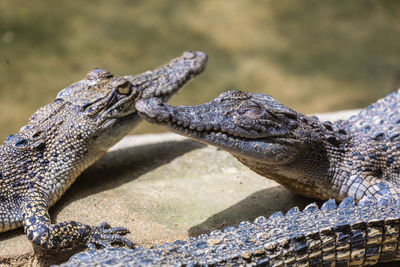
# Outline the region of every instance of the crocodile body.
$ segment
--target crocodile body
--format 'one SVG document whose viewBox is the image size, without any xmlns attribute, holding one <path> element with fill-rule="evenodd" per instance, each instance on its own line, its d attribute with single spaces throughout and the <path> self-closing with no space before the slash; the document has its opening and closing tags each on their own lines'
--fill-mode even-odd
<svg viewBox="0 0 400 267">
<path fill-rule="evenodd" d="M 185 52 L 183 55 L 156 69 L 134 76 L 115 77 L 110 73 L 101 69 L 93 69 L 85 78 L 60 91 L 53 102 L 39 109 L 30 119 L 29 123 L 16 134 L 10 135 L 0 147 L 0 233 L 22 226 L 28 238 L 34 245 L 46 249 L 61 249 L 85 245 L 92 249 L 98 246 L 103 247 L 108 246 L 112 243 L 121 243 L 130 247 L 135 246 L 132 242 L 122 236 L 127 230 L 121 227 L 110 228 L 105 222 L 96 227 L 73 221 L 52 224 L 48 212 L 49 207 L 53 205 L 87 167 L 103 156 L 106 151 L 128 133 L 140 119 L 135 108 L 135 102 L 139 99 L 149 97 L 158 97 L 165 101 L 188 81 L 204 69 L 206 62 L 206 55 L 201 52 Z"/>
<path fill-rule="evenodd" d="M 229 227 L 224 230 L 171 244 L 164 244 L 153 249 L 140 248 L 133 250 L 121 248 L 76 255 L 70 260 L 71 264 L 89 265 L 96 263 L 105 265 L 117 259 L 120 264 L 133 265 L 229 265 L 246 264 L 270 266 L 294 265 L 301 266 L 351 266 L 369 265 L 384 261 L 400 260 L 399 234 L 400 230 L 400 91 L 393 93 L 373 104 L 348 120 L 335 122 L 320 122 L 317 118 L 306 116 L 286 107 L 268 95 L 231 91 L 223 94 L 211 102 L 196 106 L 181 106 L 173 107 L 156 98 L 138 100 L 136 106 L 139 114 L 148 121 L 166 126 L 175 132 L 226 150 L 251 169 L 264 176 L 275 180 L 295 192 L 311 197 L 328 200 L 320 209 L 313 203 L 300 212 L 298 208 L 293 208 L 285 215 L 279 212 L 275 213 L 268 219 L 260 217 L 252 223 L 242 222 L 237 228 Z M 341 202 L 337 208 L 335 201 Z"/>
</svg>

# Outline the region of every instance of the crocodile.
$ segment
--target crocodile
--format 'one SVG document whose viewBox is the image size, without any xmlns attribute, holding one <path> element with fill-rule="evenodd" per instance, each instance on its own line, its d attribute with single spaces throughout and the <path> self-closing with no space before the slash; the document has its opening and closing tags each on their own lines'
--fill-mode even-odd
<svg viewBox="0 0 400 267">
<path fill-rule="evenodd" d="M 86 168 L 103 156 L 108 149 L 126 135 L 141 120 L 135 108 L 135 102 L 140 98 L 157 97 L 165 101 L 191 79 L 203 71 L 206 65 L 207 57 L 205 53 L 188 51 L 164 65 L 138 75 L 114 76 L 110 72 L 97 68 L 89 72 L 85 78 L 61 90 L 52 102 L 42 107 L 32 115 L 27 125 L 22 127 L 18 133 L 8 136 L 0 148 L 0 233 L 22 226 L 27 237 L 34 246 L 47 250 L 58 250 L 86 245 L 89 249 L 111 246 L 114 242 L 134 248 L 134 243 L 122 235 L 129 231 L 123 227 L 110 227 L 105 221 L 97 226 L 93 226 L 74 221 L 52 223 L 49 215 L 48 210 L 63 194 Z"/>
<path fill-rule="evenodd" d="M 327 201 L 319 208 L 314 202 L 301 211 L 296 206 L 284 214 L 276 211 L 269 218 L 259 217 L 253 222 L 242 222 L 236 227 L 229 226 L 222 231 L 216 230 L 212 233 L 160 245 L 152 249 L 139 247 L 133 250 L 122 248 L 113 248 L 74 255 L 65 266 L 105 265 L 118 263 L 130 266 L 147 265 L 249 265 L 272 266 L 350 266 L 372 265 L 379 262 L 400 260 L 400 158 L 400 91 L 395 92 L 378 101 L 347 120 L 321 122 L 318 118 L 301 114 L 287 107 L 268 95 L 238 91 L 227 91 L 212 101 L 198 106 L 171 106 L 156 98 L 140 99 L 135 104 L 140 116 L 150 122 L 165 126 L 177 133 L 228 151 L 241 162 L 257 173 L 274 180 L 298 194 Z"/>
</svg>

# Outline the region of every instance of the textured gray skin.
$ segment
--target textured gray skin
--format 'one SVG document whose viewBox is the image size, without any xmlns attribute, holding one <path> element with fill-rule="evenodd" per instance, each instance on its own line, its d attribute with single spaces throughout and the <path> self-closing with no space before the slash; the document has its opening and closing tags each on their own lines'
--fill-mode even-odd
<svg viewBox="0 0 400 267">
<path fill-rule="evenodd" d="M 52 224 L 47 209 L 53 205 L 87 167 L 103 156 L 106 151 L 128 133 L 140 120 L 135 108 L 135 102 L 139 99 L 149 97 L 157 97 L 165 101 L 192 78 L 203 71 L 208 57 L 202 52 L 185 52 L 183 55 L 156 69 L 139 75 L 115 77 L 110 73 L 100 69 L 94 69 L 83 79 L 60 91 L 53 102 L 40 108 L 30 119 L 29 124 L 21 128 L 19 133 L 9 136 L 0 148 L 0 233 L 23 225 L 27 237 L 34 245 L 47 249 L 60 249 L 83 245 L 93 249 L 97 246 L 106 247 L 113 243 L 120 243 L 131 247 L 135 246 L 131 241 L 121 236 L 128 232 L 126 228 L 118 227 L 110 228 L 105 222 L 96 227 L 73 221 Z"/>
<path fill-rule="evenodd" d="M 304 195 L 322 199 L 332 198 L 319 209 L 314 203 L 301 212 L 295 207 L 285 215 L 277 212 L 268 219 L 260 217 L 254 223 L 242 222 L 237 228 L 229 227 L 222 232 L 216 230 L 210 234 L 149 249 L 141 248 L 134 250 L 119 248 L 78 254 L 71 258 L 69 265 L 111 265 L 117 263 L 127 265 L 233 265 L 249 263 L 253 265 L 308 265 L 315 266 L 370 265 L 382 261 L 400 260 L 399 234 L 400 224 L 399 178 L 400 168 L 400 116 L 399 112 L 400 94 L 396 92 L 377 102 L 346 121 L 330 122 L 321 122 L 316 118 L 300 114 L 284 106 L 268 95 L 231 91 L 223 94 L 211 102 L 197 106 L 184 106 L 172 107 L 157 99 L 141 99 L 135 104 L 139 114 L 148 121 L 166 126 L 176 132 L 208 144 L 217 146 L 228 151 L 251 169 L 262 175 L 275 180 L 292 190 Z M 334 199 L 342 202 L 337 208 Z"/>
</svg>

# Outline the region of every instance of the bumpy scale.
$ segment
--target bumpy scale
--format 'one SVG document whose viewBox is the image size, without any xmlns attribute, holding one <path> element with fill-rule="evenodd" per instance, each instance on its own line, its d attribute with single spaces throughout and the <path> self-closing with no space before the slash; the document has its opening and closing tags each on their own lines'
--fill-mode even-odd
<svg viewBox="0 0 400 267">
<path fill-rule="evenodd" d="M 99 69 L 92 70 L 84 80 L 79 81 L 64 89 L 59 93 L 53 102 L 39 109 L 30 119 L 29 124 L 21 128 L 19 133 L 9 136 L 0 148 L 0 233 L 23 225 L 28 238 L 33 244 L 46 249 L 61 249 L 84 244 L 90 248 L 98 246 L 105 247 L 116 242 L 132 247 L 134 243 L 120 235 L 127 233 L 127 229 L 120 227 L 110 228 L 105 222 L 95 227 L 72 221 L 52 224 L 48 212 L 49 207 L 54 204 L 76 179 L 83 170 L 103 156 L 106 151 L 130 131 L 140 119 L 135 108 L 135 103 L 139 98 L 158 97 L 165 101 L 188 81 L 204 69 L 207 58 L 203 52 L 185 52 L 183 55 L 156 69 L 136 76 L 115 77 L 109 72 Z"/>
</svg>

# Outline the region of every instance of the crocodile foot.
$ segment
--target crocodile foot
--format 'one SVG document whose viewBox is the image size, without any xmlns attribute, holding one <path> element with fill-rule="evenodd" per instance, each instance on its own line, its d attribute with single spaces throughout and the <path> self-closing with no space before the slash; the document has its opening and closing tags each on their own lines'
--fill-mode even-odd
<svg viewBox="0 0 400 267">
<path fill-rule="evenodd" d="M 111 247 L 111 244 L 116 243 L 124 245 L 131 248 L 135 248 L 135 244 L 130 240 L 122 236 L 130 232 L 129 230 L 123 227 L 111 227 L 107 222 L 103 222 L 97 226 L 92 226 L 92 232 L 88 239 L 86 243 L 89 250 L 94 250 L 98 247 L 103 248 Z"/>
</svg>

